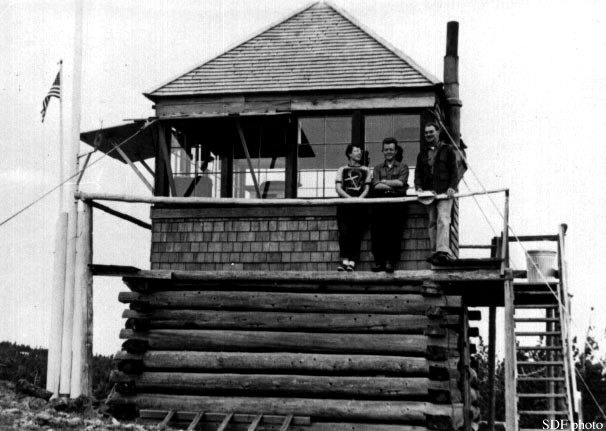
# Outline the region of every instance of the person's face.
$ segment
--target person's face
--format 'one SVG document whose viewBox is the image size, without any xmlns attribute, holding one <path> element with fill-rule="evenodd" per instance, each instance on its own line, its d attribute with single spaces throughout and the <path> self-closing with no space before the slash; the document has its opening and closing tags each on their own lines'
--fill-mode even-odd
<svg viewBox="0 0 606 431">
<path fill-rule="evenodd" d="M 396 144 L 392 143 L 388 143 L 390 144 L 384 144 L 383 147 L 383 153 L 385 160 L 389 162 L 393 161 L 396 154 Z"/>
<path fill-rule="evenodd" d="M 433 126 L 427 126 L 424 131 L 425 139 L 428 144 L 433 145 L 437 145 L 439 141 L 439 133 L 437 129 Z"/>
<path fill-rule="evenodd" d="M 358 163 L 361 162 L 363 153 L 360 147 L 353 147 L 349 157 L 351 161 L 358 162 Z"/>
</svg>

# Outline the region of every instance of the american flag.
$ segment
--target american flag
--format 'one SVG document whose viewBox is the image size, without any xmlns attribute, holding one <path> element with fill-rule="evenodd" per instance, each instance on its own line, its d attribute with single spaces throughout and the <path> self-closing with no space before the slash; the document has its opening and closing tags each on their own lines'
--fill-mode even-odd
<svg viewBox="0 0 606 431">
<path fill-rule="evenodd" d="M 44 122 L 45 114 L 51 98 L 54 97 L 61 99 L 60 73 L 59 71 L 47 95 L 43 100 L 41 113 L 42 117 L 42 122 Z"/>
</svg>

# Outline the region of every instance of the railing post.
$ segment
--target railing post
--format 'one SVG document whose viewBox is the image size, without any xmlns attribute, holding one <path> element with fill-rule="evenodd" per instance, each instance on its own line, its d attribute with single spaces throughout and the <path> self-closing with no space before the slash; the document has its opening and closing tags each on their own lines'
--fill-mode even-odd
<svg viewBox="0 0 606 431">
<path fill-rule="evenodd" d="M 518 431 L 517 393 L 516 382 L 517 375 L 516 354 L 516 346 L 514 316 L 514 294 L 513 275 L 509 265 L 509 240 L 508 236 L 509 226 L 509 190 L 505 190 L 503 218 L 504 222 L 501 248 L 502 266 L 501 274 L 505 277 L 504 288 L 504 309 L 505 331 L 504 337 L 506 345 L 505 348 L 505 409 L 506 429 L 509 431 Z"/>
<path fill-rule="evenodd" d="M 570 333 L 571 317 L 571 313 L 568 291 L 567 267 L 565 257 L 565 236 L 567 228 L 567 224 L 561 224 L 558 233 L 558 267 L 560 283 L 561 298 L 562 310 L 560 310 L 560 316 L 563 312 L 564 316 L 560 320 L 562 324 L 562 334 L 565 358 L 564 359 L 567 364 L 565 374 L 567 381 L 569 405 L 568 406 L 568 413 L 570 422 L 574 420 L 573 413 L 577 410 L 574 404 L 577 391 L 574 360 L 572 350 L 572 338 Z M 579 408 L 578 415 L 582 414 Z M 578 420 L 583 420 L 580 416 Z"/>
<path fill-rule="evenodd" d="M 515 331 L 514 322 L 514 290 L 511 270 L 505 270 L 505 279 L 504 299 L 505 307 L 504 311 L 505 319 L 505 332 L 504 336 L 506 345 L 505 348 L 505 409 L 506 429 L 509 431 L 518 431 L 517 395 L 516 380 L 517 367 Z"/>
</svg>

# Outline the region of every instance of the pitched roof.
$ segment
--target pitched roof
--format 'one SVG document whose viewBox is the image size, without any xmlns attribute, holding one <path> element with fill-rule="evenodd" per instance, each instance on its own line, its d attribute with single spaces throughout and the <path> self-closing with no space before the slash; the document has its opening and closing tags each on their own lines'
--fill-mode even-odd
<svg viewBox="0 0 606 431">
<path fill-rule="evenodd" d="M 428 87 L 440 81 L 419 67 L 410 58 L 375 35 L 343 11 L 328 3 L 320 2 L 312 4 L 229 50 L 145 94 L 150 97 L 270 92 L 357 89 L 399 88 Z"/>
</svg>

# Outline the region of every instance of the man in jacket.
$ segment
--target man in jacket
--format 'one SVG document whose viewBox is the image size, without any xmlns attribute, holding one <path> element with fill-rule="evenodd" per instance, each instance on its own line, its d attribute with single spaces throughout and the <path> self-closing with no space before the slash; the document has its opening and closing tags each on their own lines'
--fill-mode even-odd
<svg viewBox="0 0 606 431">
<path fill-rule="evenodd" d="M 444 264 L 455 260 L 450 248 L 450 227 L 453 198 L 457 190 L 458 178 L 455 152 L 453 148 L 440 140 L 440 128 L 436 123 L 430 122 L 425 125 L 424 132 L 426 145 L 422 148 L 417 158 L 415 174 L 415 188 L 418 194 L 424 191 L 431 191 L 437 194 L 447 194 L 449 199 L 434 200 L 427 205 L 429 220 L 429 233 L 432 255 L 428 257 L 427 261 L 433 264 Z"/>
</svg>

